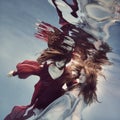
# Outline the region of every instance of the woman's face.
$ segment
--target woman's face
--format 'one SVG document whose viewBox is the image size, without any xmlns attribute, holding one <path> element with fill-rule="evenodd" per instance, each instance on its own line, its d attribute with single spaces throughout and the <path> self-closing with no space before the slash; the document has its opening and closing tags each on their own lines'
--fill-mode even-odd
<svg viewBox="0 0 120 120">
<path fill-rule="evenodd" d="M 86 80 L 86 74 L 84 69 L 81 69 L 79 78 L 78 78 L 80 83 L 84 83 Z"/>
<path fill-rule="evenodd" d="M 63 68 L 64 67 L 66 63 L 66 59 L 64 59 L 60 61 L 56 61 L 55 63 L 56 67 L 61 68 Z"/>
</svg>

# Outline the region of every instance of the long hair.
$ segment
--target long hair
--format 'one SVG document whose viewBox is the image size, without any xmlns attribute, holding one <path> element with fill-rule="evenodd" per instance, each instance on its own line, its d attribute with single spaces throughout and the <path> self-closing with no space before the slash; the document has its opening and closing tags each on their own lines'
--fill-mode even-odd
<svg viewBox="0 0 120 120">
<path fill-rule="evenodd" d="M 67 54 L 64 53 L 55 49 L 50 48 L 46 48 L 48 49 L 45 49 L 42 53 L 37 59 L 38 63 L 40 64 L 48 60 L 56 61 L 60 61 L 64 59 L 66 59 L 66 63 L 70 61 L 71 59 L 72 54 L 71 53 Z"/>
<path fill-rule="evenodd" d="M 40 39 L 42 39 L 46 41 L 49 48 L 58 49 L 56 50 L 61 50 L 62 49 L 61 46 L 62 43 L 65 37 L 65 36 L 64 32 L 63 32 L 54 26 L 50 24 L 43 22 L 41 22 L 37 24 L 37 30 L 38 30 L 36 34 L 35 32 L 35 36 Z"/>
<path fill-rule="evenodd" d="M 84 84 L 83 82 L 81 85 L 81 89 L 79 94 L 82 94 L 84 97 L 84 101 L 88 104 L 90 104 L 96 101 L 98 102 L 97 93 L 96 95 L 97 85 L 97 76 L 96 72 L 92 70 L 88 70 L 87 68 L 87 70 L 85 69 L 86 76 L 86 80 Z"/>
<path fill-rule="evenodd" d="M 78 78 L 80 74 L 78 73 L 80 73 L 82 69 L 84 69 L 86 77 L 86 79 L 84 83 L 77 83 L 79 84 L 75 87 L 80 87 L 80 90 L 79 95 L 83 95 L 84 101 L 88 104 L 90 104 L 96 101 L 99 102 L 97 96 L 96 92 L 97 90 L 97 82 L 98 74 L 99 76 L 102 69 L 100 66 L 88 60 L 83 61 L 81 60 L 80 64 L 79 62 L 77 63 L 72 64 L 72 70 L 76 70 L 78 74 L 78 75 L 77 79 Z"/>
<path fill-rule="evenodd" d="M 88 104 L 90 104 L 96 101 L 99 102 L 99 101 L 97 97 L 96 90 L 97 92 L 97 82 L 98 76 L 101 76 L 105 77 L 103 73 L 101 72 L 102 70 L 102 65 L 104 65 L 107 63 L 105 62 L 103 62 L 98 64 L 98 63 L 91 60 L 92 59 L 88 59 L 84 61 L 83 60 L 82 66 L 85 72 L 86 76 L 86 80 L 85 82 L 80 84 L 80 91 L 79 95 L 82 94 L 84 98 L 84 101 Z M 81 69 L 82 68 L 78 69 L 81 70 Z M 108 62 L 110 61 L 106 61 Z"/>
</svg>

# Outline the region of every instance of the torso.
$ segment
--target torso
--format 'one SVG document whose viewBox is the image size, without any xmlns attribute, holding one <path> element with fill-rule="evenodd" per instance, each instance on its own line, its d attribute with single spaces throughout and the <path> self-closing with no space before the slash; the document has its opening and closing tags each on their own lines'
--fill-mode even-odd
<svg viewBox="0 0 120 120">
<path fill-rule="evenodd" d="M 62 82 L 63 84 L 64 79 L 63 79 L 65 71 L 64 73 L 65 70 L 63 69 L 64 70 L 60 70 L 52 66 L 54 65 L 45 63 L 41 71 L 40 72 L 40 81 L 46 86 L 47 85 L 48 86 L 52 84 L 56 84 L 57 86 L 61 86 Z"/>
<path fill-rule="evenodd" d="M 48 71 L 53 80 L 55 80 L 61 76 L 63 74 L 64 70 L 64 69 L 61 70 L 56 67 L 55 65 L 51 64 L 50 66 L 49 64 Z"/>
<path fill-rule="evenodd" d="M 40 108 L 44 108 L 46 107 L 56 99 L 62 95 L 63 95 L 64 91 L 63 92 L 62 86 L 64 82 L 63 83 L 64 79 L 63 78 L 65 73 L 64 70 L 60 71 L 58 69 L 54 68 L 53 68 L 52 64 L 47 64 L 45 63 L 42 69 L 39 74 L 40 74 L 40 80 L 37 84 L 38 86 L 39 87 L 37 91 L 39 91 L 37 95 L 38 96 L 38 100 L 36 104 L 37 108 L 42 109 Z M 56 74 L 57 72 L 57 76 Z"/>
</svg>

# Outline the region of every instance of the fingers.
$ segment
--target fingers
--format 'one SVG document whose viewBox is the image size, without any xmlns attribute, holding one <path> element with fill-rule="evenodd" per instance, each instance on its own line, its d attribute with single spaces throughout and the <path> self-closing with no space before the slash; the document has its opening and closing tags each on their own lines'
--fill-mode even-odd
<svg viewBox="0 0 120 120">
<path fill-rule="evenodd" d="M 10 77 L 12 77 L 14 72 L 13 70 L 9 72 L 7 76 Z"/>
<path fill-rule="evenodd" d="M 70 46 L 73 47 L 75 46 L 75 42 L 71 37 L 67 36 L 65 36 L 65 40 L 62 42 L 65 43 Z"/>
<path fill-rule="evenodd" d="M 61 45 L 61 47 L 68 51 L 72 51 L 74 49 L 70 46 Z"/>
</svg>

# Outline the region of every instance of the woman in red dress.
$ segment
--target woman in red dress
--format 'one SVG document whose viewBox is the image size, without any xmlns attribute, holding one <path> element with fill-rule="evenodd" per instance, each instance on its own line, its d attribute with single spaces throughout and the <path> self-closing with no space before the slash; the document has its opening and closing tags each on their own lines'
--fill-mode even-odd
<svg viewBox="0 0 120 120">
<path fill-rule="evenodd" d="M 63 95 L 64 91 L 62 87 L 66 81 L 67 80 L 65 77 L 65 76 L 67 77 L 69 73 L 66 71 L 68 71 L 66 66 L 65 68 L 66 63 L 67 63 L 70 61 L 71 57 L 72 56 L 67 54 L 67 56 L 61 52 L 57 50 L 51 49 L 46 49 L 37 60 L 38 61 L 34 61 L 26 60 L 22 62 L 17 64 L 16 68 L 18 69 L 13 71 L 12 71 L 7 75 L 12 76 L 17 76 L 21 79 L 25 79 L 31 75 L 36 75 L 40 77 L 40 80 L 36 83 L 34 92 L 30 104 L 26 106 L 15 106 L 12 110 L 12 112 L 4 119 L 7 120 L 25 120 L 34 114 L 34 109 L 36 108 L 39 110 L 46 108 L 49 104 L 62 95 Z"/>
</svg>

